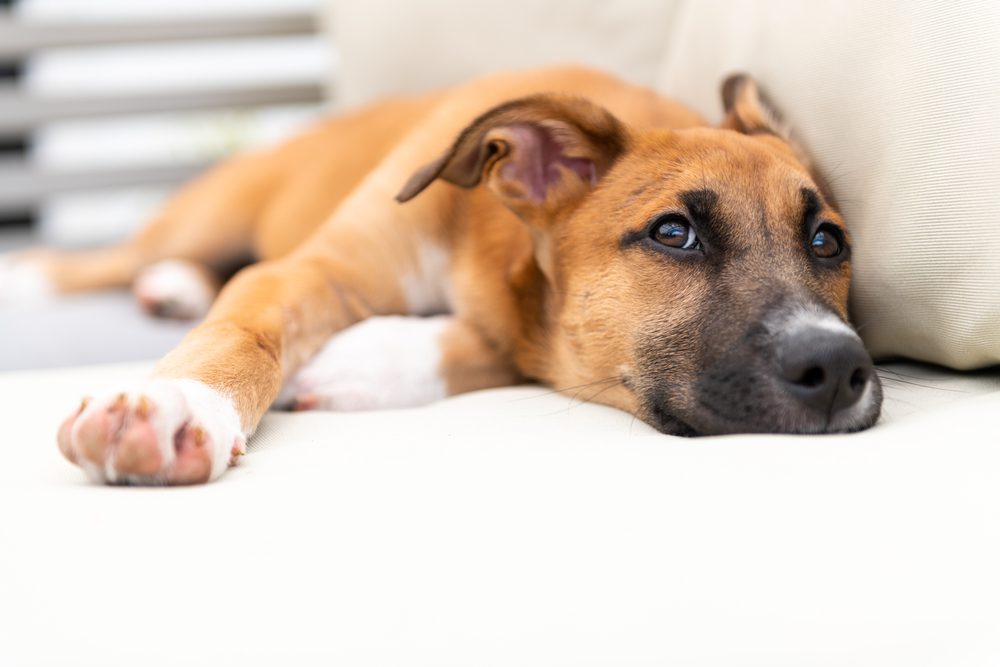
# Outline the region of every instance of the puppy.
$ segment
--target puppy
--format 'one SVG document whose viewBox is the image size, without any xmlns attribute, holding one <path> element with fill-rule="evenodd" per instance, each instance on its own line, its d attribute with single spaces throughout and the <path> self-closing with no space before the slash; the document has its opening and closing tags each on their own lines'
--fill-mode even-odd
<svg viewBox="0 0 1000 667">
<path fill-rule="evenodd" d="M 162 259 L 184 260 L 189 277 L 251 255 L 263 260 L 241 271 L 224 287 L 207 316 L 156 368 L 152 379 L 84 400 L 57 433 L 60 449 L 96 480 L 114 483 L 196 483 L 216 479 L 245 448 L 246 439 L 286 384 L 283 400 L 304 407 L 358 408 L 421 403 L 464 391 L 535 380 L 561 388 L 593 387 L 593 399 L 633 413 L 665 433 L 689 435 L 745 432 L 820 433 L 855 431 L 876 422 L 882 395 L 871 361 L 847 319 L 850 260 L 849 236 L 828 189 L 786 135 L 750 78 L 733 76 L 723 84 L 724 122 L 717 129 L 676 103 L 598 72 L 565 68 L 494 76 L 424 97 L 387 102 L 332 120 L 273 152 L 233 159 L 188 188 L 132 242 L 93 254 L 28 256 L 17 266 L 47 288 L 64 291 L 128 284 Z M 153 311 L 172 298 L 164 289 L 144 299 Z M 422 318 L 372 318 L 392 315 L 440 315 Z"/>
</svg>

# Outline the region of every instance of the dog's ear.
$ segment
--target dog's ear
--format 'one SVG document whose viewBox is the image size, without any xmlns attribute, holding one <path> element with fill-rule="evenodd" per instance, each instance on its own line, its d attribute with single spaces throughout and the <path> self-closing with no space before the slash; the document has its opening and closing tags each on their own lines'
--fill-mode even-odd
<svg viewBox="0 0 1000 667">
<path fill-rule="evenodd" d="M 731 129 L 748 135 L 769 134 L 785 140 L 789 140 L 789 132 L 780 115 L 750 76 L 745 74 L 735 74 L 726 78 L 722 86 L 722 99 L 725 116 L 720 127 L 724 129 Z"/>
<path fill-rule="evenodd" d="M 829 204 L 836 208 L 836 202 L 828 182 L 815 166 L 808 153 L 794 137 L 789 127 L 783 120 L 780 114 L 752 78 L 745 74 L 735 74 L 726 78 L 722 86 L 721 94 L 725 115 L 720 127 L 751 135 L 769 136 L 779 139 L 788 146 L 799 162 L 806 166 L 814 182 Z"/>
<path fill-rule="evenodd" d="M 608 111 L 584 99 L 565 95 L 543 94 L 511 101 L 484 113 L 463 131 L 444 155 L 416 172 L 397 196 L 397 201 L 404 202 L 414 197 L 438 178 L 463 188 L 471 188 L 483 181 L 510 209 L 528 222 L 554 216 L 560 209 L 577 201 L 593 187 L 626 148 L 627 134 L 625 127 Z"/>
</svg>

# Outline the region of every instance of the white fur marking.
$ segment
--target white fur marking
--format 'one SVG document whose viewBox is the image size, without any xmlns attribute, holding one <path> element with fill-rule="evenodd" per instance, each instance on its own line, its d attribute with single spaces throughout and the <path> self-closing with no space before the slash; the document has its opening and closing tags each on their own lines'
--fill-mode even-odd
<svg viewBox="0 0 1000 667">
<path fill-rule="evenodd" d="M 23 303 L 49 299 L 57 293 L 55 287 L 40 266 L 29 260 L 20 260 L 15 257 L 0 257 L 0 302 Z"/>
<path fill-rule="evenodd" d="M 88 415 L 95 411 L 106 409 L 121 394 L 125 394 L 127 403 L 134 406 L 142 395 L 147 398 L 152 408 L 149 416 L 161 454 L 164 469 L 175 460 L 174 436 L 183 425 L 199 426 L 204 430 L 212 447 L 211 456 L 212 463 L 210 479 L 217 479 L 228 468 L 234 441 L 245 438 L 235 406 L 232 400 L 199 381 L 187 379 L 157 379 L 141 383 L 123 390 L 103 392 L 101 396 L 90 401 L 75 423 L 70 436 L 73 447 L 77 446 L 80 426 Z M 81 458 L 81 466 L 94 481 L 119 482 L 113 450 L 102 467 Z"/>
<path fill-rule="evenodd" d="M 833 333 L 846 334 L 854 338 L 859 338 L 856 332 L 847 324 L 835 315 L 826 311 L 798 308 L 782 321 L 782 329 L 786 331 L 797 331 L 810 328 L 817 329 L 822 329 Z"/>
<path fill-rule="evenodd" d="M 431 315 L 450 311 L 450 299 L 448 283 L 449 254 L 440 246 L 425 242 L 418 248 L 417 266 L 414 272 L 403 276 L 401 285 L 409 312 L 416 315 Z"/>
<path fill-rule="evenodd" d="M 183 318 L 197 318 L 207 313 L 215 297 L 215 291 L 213 287 L 197 269 L 186 262 L 178 260 L 165 260 L 147 267 L 135 281 L 134 290 L 137 297 L 146 304 L 163 304 L 169 316 Z"/>
<path fill-rule="evenodd" d="M 305 396 L 315 402 L 312 407 L 331 410 L 356 410 L 406 407 L 422 405 L 441 399 L 446 395 L 446 384 L 440 374 L 442 333 L 451 321 L 450 316 L 426 318 L 406 317 L 378 317 L 370 318 L 334 336 L 318 354 L 289 381 L 278 400 L 279 405 L 294 404 Z"/>
<path fill-rule="evenodd" d="M 874 376 L 868 382 L 859 400 L 847 410 L 841 411 L 828 426 L 831 431 L 845 431 L 852 430 L 867 422 L 872 405 L 875 400 L 875 387 L 877 380 Z"/>
<path fill-rule="evenodd" d="M 216 479 L 228 469 L 231 458 L 234 441 L 238 439 L 245 440 L 247 436 L 242 429 L 240 419 L 233 400 L 199 381 L 187 379 L 165 380 L 161 382 L 172 382 L 183 395 L 187 403 L 192 420 L 205 430 L 214 446 L 210 479 Z"/>
</svg>

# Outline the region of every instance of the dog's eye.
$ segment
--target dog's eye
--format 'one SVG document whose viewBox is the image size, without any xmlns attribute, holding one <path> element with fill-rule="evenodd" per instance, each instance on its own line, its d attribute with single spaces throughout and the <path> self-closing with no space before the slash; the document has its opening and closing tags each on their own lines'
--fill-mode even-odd
<svg viewBox="0 0 1000 667">
<path fill-rule="evenodd" d="M 696 234 L 692 225 L 682 216 L 674 214 L 669 214 L 658 218 L 653 223 L 650 230 L 651 238 L 664 246 L 686 250 L 694 250 L 701 249 L 702 245 Z"/>
<path fill-rule="evenodd" d="M 841 254 L 844 245 L 841 233 L 835 226 L 829 223 L 824 223 L 819 226 L 810 243 L 811 250 L 813 254 L 820 258 L 834 258 Z"/>
</svg>

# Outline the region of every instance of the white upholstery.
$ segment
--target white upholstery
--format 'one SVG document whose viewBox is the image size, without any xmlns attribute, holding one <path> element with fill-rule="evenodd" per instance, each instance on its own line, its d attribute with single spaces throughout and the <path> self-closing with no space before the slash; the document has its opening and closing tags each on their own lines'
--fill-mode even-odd
<svg viewBox="0 0 1000 667">
<path fill-rule="evenodd" d="M 342 414 L 270 414 L 238 467 L 211 486 L 162 490 L 94 487 L 59 455 L 54 442 L 55 425 L 85 391 L 141 376 L 148 366 L 122 366 L 0 375 L 0 405 L 4 405 L 4 465 L 0 467 L 0 665 L 512 665 L 871 666 L 991 666 L 1000 663 L 1000 529 L 1000 377 L 961 378 L 915 367 L 896 367 L 899 379 L 932 386 L 891 383 L 886 422 L 863 435 L 833 437 L 733 437 L 690 440 L 660 436 L 627 415 L 529 387 L 472 394 L 415 410 Z"/>
<path fill-rule="evenodd" d="M 873 430 L 846 437 L 738 436 L 689 440 L 657 435 L 627 414 L 528 387 L 465 395 L 420 409 L 355 414 L 268 414 L 248 455 L 217 484 L 183 489 L 106 488 L 87 484 L 82 473 L 60 458 L 53 437 L 59 421 L 84 393 L 142 376 L 148 364 L 0 374 L 0 665 L 684 665 L 688 667 L 994 667 L 1000 663 L 1000 375 L 986 372 L 964 375 L 917 366 L 893 366 L 886 372 L 885 420 Z M 515 32 L 497 49 L 497 34 L 458 33 L 443 4 L 340 1 L 345 90 L 356 97 L 418 83 L 447 83 L 470 68 L 525 62 L 560 19 L 587 22 L 580 3 L 553 3 L 560 10 L 544 22 L 523 2 L 483 5 L 479 22 L 467 3 L 454 5 L 471 29 L 501 28 Z M 637 54 L 651 54 L 632 72 L 636 80 L 688 87 L 695 105 L 715 104 L 718 68 L 750 68 L 768 55 L 766 43 L 742 51 L 749 62 L 727 61 L 727 46 L 721 32 L 686 41 L 666 39 L 668 14 L 639 12 L 628 28 L 566 39 L 579 46 L 593 44 L 593 60 L 622 73 Z M 761 27 L 751 11 L 705 3 L 706 18 L 694 17 L 694 2 L 677 15 L 693 31 L 730 19 L 750 30 Z M 691 68 L 703 63 L 702 75 L 672 70 L 658 59 L 657 40 L 670 52 L 689 45 Z M 776 24 L 805 45 L 825 42 L 824 32 L 834 23 Z M 776 80 L 798 83 L 800 54 L 790 54 L 765 71 L 765 84 Z M 857 76 L 858 62 L 847 60 L 828 70 L 847 80 Z M 956 326 L 979 327 L 978 320 L 929 323 L 950 335 Z M 849 10 L 876 25 L 881 5 Z M 811 82 L 821 101 L 841 78 Z M 784 105 L 799 97 L 779 84 L 772 94 Z M 806 125 L 810 144 L 822 140 Z"/>
</svg>

